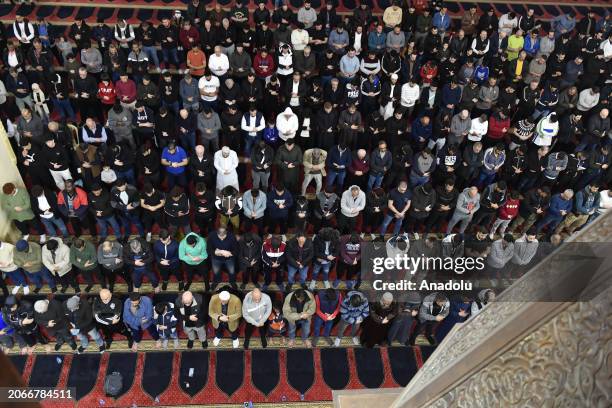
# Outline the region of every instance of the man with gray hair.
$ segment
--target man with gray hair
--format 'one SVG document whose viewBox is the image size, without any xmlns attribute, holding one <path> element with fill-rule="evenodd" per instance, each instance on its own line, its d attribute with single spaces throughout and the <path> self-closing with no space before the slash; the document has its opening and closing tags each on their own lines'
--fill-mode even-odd
<svg viewBox="0 0 612 408">
<path fill-rule="evenodd" d="M 188 338 L 187 346 L 190 350 L 193 346 L 196 335 L 201 342 L 202 346 L 204 349 L 208 347 L 208 343 L 206 337 L 205 316 L 205 309 L 203 303 L 202 296 L 198 294 L 194 294 L 188 290 L 179 295 L 175 302 L 175 310 L 178 317 L 181 318 L 183 325 L 183 331 L 187 334 Z"/>
<path fill-rule="evenodd" d="M 101 336 L 96 327 L 94 322 L 92 308 L 89 302 L 80 298 L 81 297 L 76 295 L 67 299 L 64 303 L 64 312 L 69 324 L 70 334 L 77 337 L 81 344 L 78 348 L 79 354 L 85 351 L 89 344 L 88 334 L 97 343 L 100 353 L 105 352 L 105 344 Z"/>
<path fill-rule="evenodd" d="M 47 334 L 55 337 L 56 340 L 55 351 L 59 351 L 61 347 L 64 343 L 68 343 L 73 351 L 77 350 L 77 345 L 70 333 L 69 328 L 68 321 L 63 311 L 62 304 L 58 301 L 54 299 L 51 300 L 45 299 L 43 300 L 39 300 L 34 303 L 34 320 L 39 326 L 44 328 Z"/>
<path fill-rule="evenodd" d="M 136 237 L 129 241 L 128 245 L 124 246 L 124 262 L 128 265 L 131 272 L 134 289 L 134 292 L 138 292 L 145 275 L 147 276 L 156 293 L 160 291 L 158 276 L 151 270 L 151 265 L 154 259 L 153 252 L 149 244 L 142 237 Z"/>
</svg>

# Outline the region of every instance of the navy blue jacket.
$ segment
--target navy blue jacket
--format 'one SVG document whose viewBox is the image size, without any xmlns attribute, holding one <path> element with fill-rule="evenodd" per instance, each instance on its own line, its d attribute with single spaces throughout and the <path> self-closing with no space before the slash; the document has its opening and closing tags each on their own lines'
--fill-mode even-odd
<svg viewBox="0 0 612 408">
<path fill-rule="evenodd" d="M 169 244 L 165 245 L 159 240 L 154 243 L 153 248 L 155 258 L 158 263 L 163 259 L 170 260 L 170 267 L 178 267 L 179 263 L 179 258 L 178 254 L 179 248 L 179 244 L 175 240 L 171 240 Z"/>
</svg>

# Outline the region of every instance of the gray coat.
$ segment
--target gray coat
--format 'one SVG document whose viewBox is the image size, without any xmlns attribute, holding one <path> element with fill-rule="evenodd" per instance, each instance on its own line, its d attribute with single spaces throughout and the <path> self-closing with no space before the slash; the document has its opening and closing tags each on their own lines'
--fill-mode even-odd
<svg viewBox="0 0 612 408">
<path fill-rule="evenodd" d="M 492 243 L 490 252 L 487 258 L 487 264 L 491 267 L 497 269 L 501 269 L 513 258 L 514 254 L 514 243 L 508 243 L 504 249 L 503 244 L 502 246 L 503 239 L 498 239 Z"/>
<path fill-rule="evenodd" d="M 219 130 L 221 129 L 221 123 L 218 115 L 216 112 L 212 112 L 212 116 L 207 119 L 202 111 L 197 118 L 197 126 L 202 138 L 207 140 L 211 140 L 217 138 L 219 134 Z M 210 129 L 212 133 L 207 133 L 205 129 Z"/>
</svg>

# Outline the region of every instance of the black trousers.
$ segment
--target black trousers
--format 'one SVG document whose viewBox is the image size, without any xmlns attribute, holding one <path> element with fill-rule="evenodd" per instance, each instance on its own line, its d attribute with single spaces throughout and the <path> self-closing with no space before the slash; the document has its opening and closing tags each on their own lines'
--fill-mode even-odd
<svg viewBox="0 0 612 408">
<path fill-rule="evenodd" d="M 76 277 L 74 271 L 71 270 L 62 276 L 54 275 L 56 282 L 62 286 L 62 288 L 67 288 L 68 286 L 72 286 L 78 293 L 80 290 L 79 286 L 77 283 Z"/>
<path fill-rule="evenodd" d="M 281 286 L 283 281 L 284 273 L 281 267 L 274 268 L 270 266 L 264 264 L 264 281 L 265 285 L 269 285 L 272 281 L 272 273 L 276 272 L 276 278 L 275 282 L 276 282 L 278 286 Z"/>
<path fill-rule="evenodd" d="M 72 226 L 77 237 L 82 235 L 83 228 L 87 229 L 91 235 L 97 235 L 97 231 L 94 224 L 91 221 L 87 215 L 81 219 L 77 217 L 69 217 L 68 220 Z"/>
<path fill-rule="evenodd" d="M 96 265 L 96 267 L 90 270 L 83 270 L 76 268 L 77 274 L 82 276 L 87 284 L 88 285 L 94 285 L 96 280 L 100 283 L 103 288 L 106 288 L 106 280 L 102 278 L 102 275 L 100 271 L 100 267 Z M 95 281 L 94 279 L 95 276 Z"/>
<path fill-rule="evenodd" d="M 146 232 L 151 232 L 153 225 L 157 224 L 160 228 L 165 226 L 163 218 L 163 214 L 161 210 L 153 211 L 143 210 L 142 215 L 142 222 Z"/>
<path fill-rule="evenodd" d="M 158 271 L 161 277 L 163 282 L 169 281 L 170 275 L 174 275 L 179 283 L 183 281 L 183 273 L 181 267 L 179 263 L 167 265 L 163 265 L 158 263 L 157 265 Z"/>
<path fill-rule="evenodd" d="M 441 232 L 442 224 L 448 220 L 449 214 L 451 214 L 451 211 L 444 211 L 444 212 L 433 210 L 425 222 L 425 232 L 427 233 L 432 231 L 435 232 Z"/>
<path fill-rule="evenodd" d="M 33 219 L 23 221 L 13 220 L 15 225 L 22 235 L 29 235 L 31 230 L 34 229 L 39 234 L 43 233 L 44 229 L 42 229 L 40 223 L 37 218 L 31 218 Z"/>
<path fill-rule="evenodd" d="M 116 324 L 107 325 L 99 324 L 97 326 L 101 331 L 105 341 L 112 341 L 113 335 L 115 334 L 119 334 L 125 337 L 130 341 L 132 340 L 132 336 L 130 332 L 122 321 L 120 321 Z"/>
<path fill-rule="evenodd" d="M 244 347 L 248 348 L 250 341 L 250 339 L 254 331 L 258 330 L 260 337 L 262 346 L 265 347 L 267 346 L 267 341 L 266 336 L 268 325 L 267 321 L 262 327 L 258 327 L 246 322 L 245 330 L 245 334 Z"/>
<path fill-rule="evenodd" d="M 268 220 L 268 233 L 274 234 L 278 225 L 280 232 L 280 234 L 286 234 L 287 230 L 288 218 L 279 218 L 269 217 Z"/>
<path fill-rule="evenodd" d="M 115 284 L 117 276 L 119 276 L 125 281 L 128 286 L 128 291 L 129 293 L 133 291 L 133 282 L 131 278 L 131 274 L 126 272 L 125 268 L 121 268 L 114 270 L 107 269 L 102 267 L 102 274 L 103 278 L 107 281 L 110 287 L 113 288 Z"/>
<path fill-rule="evenodd" d="M 260 272 L 260 265 L 261 264 L 257 263 L 255 265 L 243 268 L 241 268 L 243 284 L 245 285 L 249 283 L 249 281 L 253 283 L 253 284 L 257 284 L 258 280 L 258 276 Z"/>
</svg>

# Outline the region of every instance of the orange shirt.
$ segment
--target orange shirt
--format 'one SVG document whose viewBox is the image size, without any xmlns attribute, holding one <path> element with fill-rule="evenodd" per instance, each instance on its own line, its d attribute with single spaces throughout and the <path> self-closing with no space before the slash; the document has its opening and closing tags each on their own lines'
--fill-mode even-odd
<svg viewBox="0 0 612 408">
<path fill-rule="evenodd" d="M 194 50 L 190 50 L 187 54 L 187 63 L 188 67 L 194 66 L 198 67 L 200 66 L 205 67 L 206 63 L 206 58 L 205 54 L 201 50 L 196 52 Z M 204 75 L 204 68 L 200 69 L 194 69 L 190 68 L 190 73 L 196 76 L 200 76 Z"/>
</svg>

